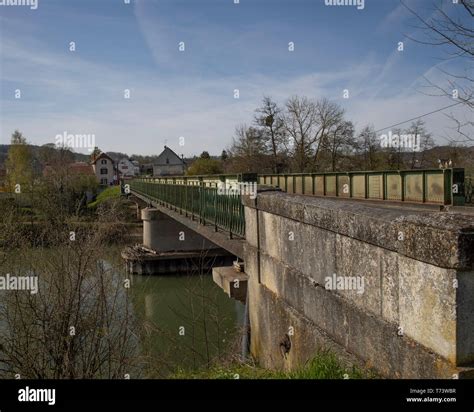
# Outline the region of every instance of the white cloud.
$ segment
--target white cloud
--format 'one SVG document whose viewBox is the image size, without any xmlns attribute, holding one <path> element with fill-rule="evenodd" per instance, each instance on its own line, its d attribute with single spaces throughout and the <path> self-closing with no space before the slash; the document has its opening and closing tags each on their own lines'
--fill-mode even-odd
<svg viewBox="0 0 474 412">
<path fill-rule="evenodd" d="M 186 155 L 197 154 L 204 150 L 217 154 L 229 144 L 236 125 L 251 122 L 256 108 L 264 95 L 270 95 L 282 105 L 289 96 L 297 94 L 315 98 L 328 97 L 337 101 L 347 109 L 348 116 L 361 127 L 370 122 L 378 129 L 446 105 L 446 101 L 422 95 L 414 87 L 401 88 L 390 79 L 399 62 L 396 51 L 383 63 L 378 62 L 375 55 L 363 56 L 362 63 L 317 72 L 309 66 L 304 74 L 292 77 L 274 76 L 256 73 L 239 76 L 224 74 L 203 78 L 198 70 L 185 76 L 162 76 L 159 70 L 138 70 L 128 73 L 121 67 L 94 62 L 56 50 L 30 34 L 19 34 L 12 38 L 2 37 L 3 48 L 1 54 L 2 69 L 1 82 L 25 85 L 24 98 L 19 101 L 8 99 L 1 100 L 2 120 L 1 141 L 6 143 L 14 129 L 19 128 L 35 145 L 53 142 L 56 135 L 61 132 L 95 134 L 97 143 L 102 149 L 135 153 L 159 153 L 165 141 L 178 152 Z M 143 2 L 137 2 L 136 13 L 144 36 L 157 65 L 170 68 L 169 39 L 166 26 L 158 19 L 154 24 L 147 18 L 149 10 L 142 8 Z M 429 127 L 436 135 L 440 135 L 452 125 L 443 114 L 437 114 L 426 119 Z M 129 101 L 122 98 L 124 88 L 131 88 L 132 97 Z M 349 88 L 351 99 L 341 99 L 343 88 Z M 181 149 L 177 143 L 180 136 L 184 136 L 186 144 Z M 240 90 L 240 100 L 233 99 L 233 92 L 236 88 Z M 205 42 L 205 36 L 195 40 L 199 43 Z M 387 85 L 392 92 L 387 94 Z M 384 89 L 383 97 L 379 92 Z"/>
</svg>

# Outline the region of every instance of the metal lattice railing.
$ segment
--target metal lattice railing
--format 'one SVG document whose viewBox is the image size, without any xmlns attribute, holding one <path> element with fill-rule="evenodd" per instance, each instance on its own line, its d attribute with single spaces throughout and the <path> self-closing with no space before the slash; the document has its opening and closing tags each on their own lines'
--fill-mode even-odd
<svg viewBox="0 0 474 412">
<path fill-rule="evenodd" d="M 233 192 L 219 189 L 216 184 L 209 185 L 195 184 L 194 178 L 190 184 L 182 182 L 170 181 L 161 184 L 159 179 L 146 179 L 134 179 L 127 182 L 130 186 L 130 191 L 186 216 L 193 220 L 197 220 L 201 224 L 214 226 L 215 230 L 221 230 L 227 232 L 231 236 L 245 237 L 245 228 L 244 207 L 241 201 L 241 197 L 237 190 Z M 215 181 L 226 183 L 225 179 L 220 181 L 216 176 Z"/>
</svg>

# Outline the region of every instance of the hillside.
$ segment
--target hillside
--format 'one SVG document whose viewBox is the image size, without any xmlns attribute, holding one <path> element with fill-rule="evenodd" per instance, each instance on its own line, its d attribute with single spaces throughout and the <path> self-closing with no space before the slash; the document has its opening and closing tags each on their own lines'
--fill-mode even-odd
<svg viewBox="0 0 474 412">
<path fill-rule="evenodd" d="M 0 145 L 0 168 L 4 164 L 8 155 L 8 152 L 10 145 L 7 145 L 4 144 Z M 80 162 L 85 162 L 89 161 L 89 155 L 79 153 L 75 153 L 72 151 L 70 151 L 71 155 L 74 156 L 74 160 Z M 31 149 L 33 153 L 33 157 L 38 161 L 40 160 L 40 148 L 45 146 L 30 145 Z"/>
<path fill-rule="evenodd" d="M 474 176 L 474 146 L 437 146 L 424 152 L 425 159 L 430 160 L 430 164 L 437 165 L 437 159 L 451 159 L 453 163 L 453 167 L 464 167 L 468 175 Z M 124 157 L 130 157 L 138 161 L 143 165 L 145 164 L 152 165 L 159 155 L 140 155 L 134 154 L 130 156 L 121 152 L 106 152 L 111 158 L 117 161 Z M 42 150 L 47 149 L 48 145 L 39 146 L 37 145 L 30 145 L 33 153 L 33 168 L 40 171 L 44 162 L 41 154 Z M 7 158 L 10 145 L 1 144 L 0 147 L 0 169 L 3 169 Z M 69 151 L 72 159 L 78 162 L 89 162 L 89 155 Z M 197 157 L 184 159 L 189 167 Z M 405 154 L 404 158 L 408 161 L 412 154 Z M 211 158 L 220 159 L 216 156 L 211 156 Z M 51 146 L 48 147 L 51 151 Z"/>
</svg>

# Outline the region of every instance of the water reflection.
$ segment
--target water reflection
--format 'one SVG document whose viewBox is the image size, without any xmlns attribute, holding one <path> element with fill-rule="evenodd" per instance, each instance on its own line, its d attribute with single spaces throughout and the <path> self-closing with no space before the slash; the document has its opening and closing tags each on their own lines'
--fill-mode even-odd
<svg viewBox="0 0 474 412">
<path fill-rule="evenodd" d="M 134 313 L 141 327 L 140 350 L 144 360 L 144 376 L 165 377 L 177 370 L 187 370 L 204 366 L 214 359 L 228 354 L 234 351 L 240 351 L 238 335 L 243 324 L 244 314 L 244 304 L 229 298 L 214 282 L 210 274 L 196 275 L 153 276 L 131 275 L 130 295 Z M 114 266 L 116 274 L 125 275 L 123 263 L 119 255 L 120 249 L 114 250 L 108 252 L 107 260 Z"/>
<path fill-rule="evenodd" d="M 87 339 L 94 342 L 100 350 L 107 352 L 108 348 L 113 345 L 120 362 L 113 360 L 111 366 L 121 363 L 113 377 L 122 377 L 125 372 L 133 377 L 167 377 L 175 371 L 203 367 L 217 357 L 221 357 L 234 350 L 239 353 L 239 345 L 232 346 L 238 340 L 238 334 L 243 323 L 244 307 L 241 303 L 228 298 L 212 280 L 211 275 L 161 276 L 127 275 L 120 254 L 122 245 L 95 252 L 90 271 L 86 271 L 80 287 L 81 299 L 77 307 L 80 314 L 73 325 L 78 332 L 70 340 L 85 345 Z M 39 276 L 41 293 L 37 295 L 20 295 L 31 300 L 31 307 L 42 310 L 22 312 L 29 324 L 45 326 L 34 335 L 48 332 L 48 339 L 34 348 L 34 352 L 46 351 L 65 336 L 59 329 L 68 315 L 63 301 L 77 295 L 71 287 L 77 265 L 74 250 L 55 248 L 37 250 L 33 249 L 24 251 L 21 256 L 11 255 L 9 260 L 0 266 L 0 273 L 33 273 Z M 0 344 L 4 335 L 14 340 L 26 331 L 24 325 L 19 329 L 16 324 L 7 326 L 0 315 Z M 89 356 L 80 349 L 72 362 L 77 369 L 74 376 L 82 376 L 80 359 Z M 13 297 L 9 291 L 4 291 L 0 300 L 0 312 L 6 312 L 6 297 Z M 46 355 L 44 370 L 54 377 L 56 366 L 51 366 Z M 120 336 L 129 336 L 127 343 L 127 358 L 122 357 L 120 349 L 126 349 Z M 13 376 L 18 365 L 11 362 L 5 376 Z M 110 376 L 100 370 L 92 376 L 97 377 Z M 122 287 L 127 277 L 130 281 L 130 288 Z M 43 317 L 36 319 L 30 315 L 40 313 Z M 19 309 L 18 304 L 11 307 L 13 311 Z M 127 331 L 125 335 L 119 332 L 123 327 Z M 99 303 L 98 295 L 105 297 Z M 104 311 L 110 315 L 99 316 Z M 100 354 L 94 350 L 88 354 Z M 14 350 L 19 345 L 14 342 Z"/>
<path fill-rule="evenodd" d="M 215 358 L 222 356 L 232 350 L 238 330 L 243 325 L 244 307 L 240 302 L 230 299 L 214 283 L 210 275 L 195 276 L 133 276 L 131 289 L 133 306 L 138 319 L 143 322 L 144 332 L 141 340 L 143 353 L 155 367 L 151 373 L 160 376 L 164 376 L 176 369 L 191 369 L 205 365 Z"/>
</svg>

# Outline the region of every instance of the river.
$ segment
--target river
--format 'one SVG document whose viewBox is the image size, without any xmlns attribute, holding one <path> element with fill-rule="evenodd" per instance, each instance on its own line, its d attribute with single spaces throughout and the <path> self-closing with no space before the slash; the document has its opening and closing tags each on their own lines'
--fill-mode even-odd
<svg viewBox="0 0 474 412">
<path fill-rule="evenodd" d="M 99 266 L 105 268 L 111 279 L 117 284 L 128 277 L 130 281 L 128 305 L 136 322 L 140 327 L 136 329 L 136 350 L 138 354 L 136 364 L 130 365 L 134 377 L 151 378 L 166 378 L 178 371 L 188 371 L 205 367 L 217 358 L 240 353 L 240 348 L 238 344 L 244 317 L 244 305 L 230 298 L 214 283 L 210 274 L 201 275 L 157 276 L 127 275 L 120 253 L 125 245 L 107 246 L 100 254 Z M 36 274 L 41 278 L 42 267 L 47 267 L 54 257 L 57 261 L 63 252 L 56 248 L 30 251 Z M 19 272 L 24 272 L 29 265 L 26 259 L 21 259 Z M 122 291 L 121 302 L 116 310 L 123 311 L 126 307 Z M 10 265 L 6 268 L 2 266 L 2 272 L 7 273 L 14 268 Z"/>
<path fill-rule="evenodd" d="M 143 327 L 140 339 L 140 353 L 146 360 L 146 370 L 142 371 L 144 375 L 157 378 L 166 377 L 176 371 L 191 370 L 204 367 L 217 358 L 227 356 L 233 352 L 240 353 L 239 336 L 244 320 L 244 304 L 230 298 L 213 282 L 211 274 L 151 276 L 143 275 L 126 275 L 124 265 L 120 255 L 123 246 L 108 247 L 104 255 L 105 264 L 112 267 L 115 275 L 121 277 L 129 276 L 131 281 L 130 289 L 133 312 Z"/>
</svg>

